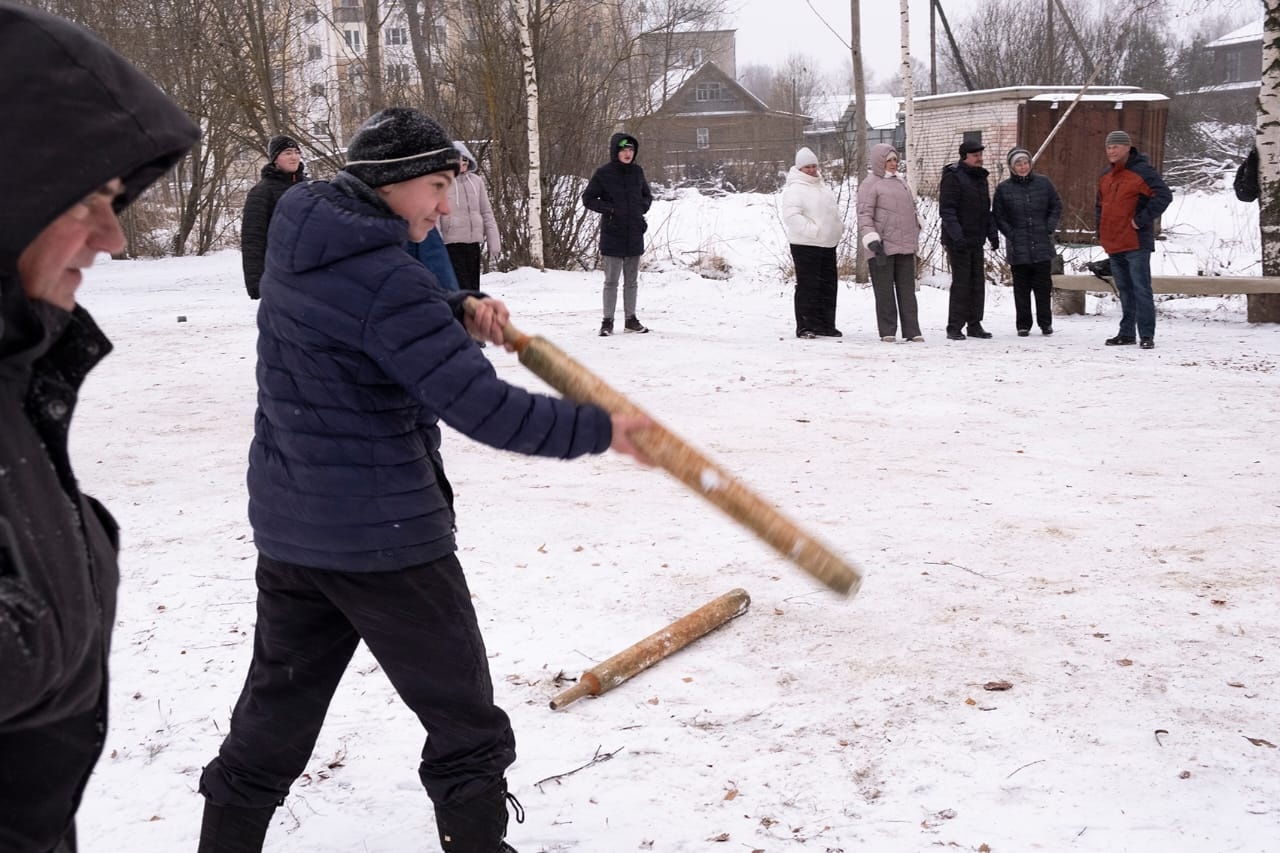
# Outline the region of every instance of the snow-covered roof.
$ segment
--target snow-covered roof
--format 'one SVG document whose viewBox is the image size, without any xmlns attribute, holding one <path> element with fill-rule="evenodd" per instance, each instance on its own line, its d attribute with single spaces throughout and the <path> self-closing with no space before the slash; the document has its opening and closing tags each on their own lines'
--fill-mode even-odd
<svg viewBox="0 0 1280 853">
<path fill-rule="evenodd" d="M 710 66 L 731 82 L 751 101 L 767 112 L 775 112 L 761 99 L 745 87 L 735 81 L 726 74 L 712 61 L 707 61 L 696 68 L 687 68 L 674 69 L 651 85 L 649 95 L 651 108 L 655 111 L 662 108 L 668 100 L 690 82 L 692 78 Z"/>
<path fill-rule="evenodd" d="M 1254 21 L 1234 30 L 1207 44 L 1206 48 L 1216 48 L 1251 42 L 1261 42 L 1263 32 L 1263 23 L 1260 18 Z"/>
<path fill-rule="evenodd" d="M 654 110 L 659 109 L 669 97 L 675 94 L 699 69 L 688 67 L 679 67 L 671 70 L 651 84 L 649 91 L 649 103 Z"/>
<path fill-rule="evenodd" d="M 839 122 L 852 98 L 850 94 L 836 94 L 832 95 L 814 95 L 802 98 L 801 103 L 802 109 L 807 115 L 812 116 L 817 123 L 835 124 Z"/>
<path fill-rule="evenodd" d="M 1089 90 L 1080 99 L 1084 101 L 1157 101 L 1168 100 L 1168 96 L 1154 92 L 1139 92 L 1097 93 Z M 1031 101 L 1071 101 L 1077 97 L 1078 92 L 1074 91 L 1060 91 L 1062 92 L 1041 94 L 1027 99 Z"/>
<path fill-rule="evenodd" d="M 867 127 L 873 130 L 886 130 L 896 127 L 900 110 L 901 97 L 885 93 L 873 93 L 866 96 L 865 106 Z M 854 100 L 850 97 L 846 100 L 844 110 L 841 115 L 840 124 L 851 124 L 855 105 Z"/>
</svg>

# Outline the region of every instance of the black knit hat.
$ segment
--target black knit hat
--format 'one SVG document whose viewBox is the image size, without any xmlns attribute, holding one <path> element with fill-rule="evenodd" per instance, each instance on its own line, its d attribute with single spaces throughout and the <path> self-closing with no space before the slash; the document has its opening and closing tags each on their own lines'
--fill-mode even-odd
<svg viewBox="0 0 1280 853">
<path fill-rule="evenodd" d="M 276 135 L 271 138 L 268 144 L 267 150 L 269 161 L 274 163 L 277 157 L 284 151 L 291 148 L 301 151 L 300 145 L 293 139 L 284 135 Z"/>
<path fill-rule="evenodd" d="M 435 172 L 450 171 L 456 175 L 459 169 L 460 155 L 449 136 L 433 118 L 415 109 L 396 107 L 383 110 L 366 120 L 356 132 L 347 150 L 348 161 L 342 169 L 373 188 L 401 182 Z"/>
</svg>

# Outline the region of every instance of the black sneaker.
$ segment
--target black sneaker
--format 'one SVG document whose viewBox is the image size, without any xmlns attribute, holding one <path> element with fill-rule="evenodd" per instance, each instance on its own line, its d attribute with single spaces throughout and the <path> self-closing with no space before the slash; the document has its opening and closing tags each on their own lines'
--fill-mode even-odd
<svg viewBox="0 0 1280 853">
<path fill-rule="evenodd" d="M 958 330 L 948 330 L 946 334 L 948 340 L 960 341 L 966 339 L 966 335 Z"/>
<path fill-rule="evenodd" d="M 624 325 L 625 330 L 628 332 L 641 333 L 646 333 L 650 330 L 644 326 L 634 315 L 626 318 Z"/>
<path fill-rule="evenodd" d="M 1117 335 L 1116 336 L 1105 340 L 1105 346 L 1115 346 L 1132 345 L 1138 342 L 1134 336 Z"/>
<path fill-rule="evenodd" d="M 1020 337 L 1025 337 L 1029 336 L 1030 332 L 1028 329 L 1018 329 L 1016 334 Z"/>
<path fill-rule="evenodd" d="M 817 335 L 814 331 L 806 329 L 797 330 L 796 337 L 800 339 L 816 339 Z"/>
<path fill-rule="evenodd" d="M 816 333 L 820 336 L 827 337 L 841 338 L 843 336 L 841 331 L 833 327 Z"/>
<path fill-rule="evenodd" d="M 1154 349 L 1154 339 L 1149 337 L 1145 337 L 1140 339 L 1140 348 L 1145 349 Z"/>
<path fill-rule="evenodd" d="M 1046 336 L 1050 336 L 1055 332 L 1051 327 L 1045 327 L 1041 329 L 1042 335 Z"/>
<path fill-rule="evenodd" d="M 967 331 L 969 337 L 980 339 L 989 339 L 993 337 L 993 334 L 988 332 L 979 324 L 969 324 Z"/>
<path fill-rule="evenodd" d="M 607 318 L 602 320 L 602 323 L 600 328 L 599 335 L 603 337 L 612 335 L 614 330 L 614 322 L 612 318 Z"/>
</svg>

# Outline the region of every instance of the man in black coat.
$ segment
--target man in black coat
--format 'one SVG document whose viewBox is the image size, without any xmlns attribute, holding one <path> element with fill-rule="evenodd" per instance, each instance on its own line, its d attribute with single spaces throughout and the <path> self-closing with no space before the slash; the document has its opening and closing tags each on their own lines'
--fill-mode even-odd
<svg viewBox="0 0 1280 853">
<path fill-rule="evenodd" d="M 952 269 L 947 328 L 947 337 L 951 340 L 965 340 L 965 326 L 970 337 L 986 339 L 993 336 L 982 328 L 985 298 L 984 241 L 989 241 L 993 250 L 999 247 L 998 231 L 991 211 L 988 172 L 982 165 L 984 144 L 966 139 L 959 147 L 960 160 L 944 167 L 939 189 L 939 210 L 942 226 L 942 240 Z"/>
<path fill-rule="evenodd" d="M 272 215 L 281 196 L 295 184 L 305 181 L 307 177 L 298 143 L 288 136 L 278 135 L 271 138 L 268 145 L 268 163 L 261 169 L 261 180 L 248 192 L 242 217 L 241 240 L 242 262 L 246 288 L 251 299 L 259 299 L 259 288 L 265 262 L 268 229 Z"/>
<path fill-rule="evenodd" d="M 174 164 L 198 138 L 198 129 L 152 83 L 88 31 L 35 9 L 0 0 L 0 148 L 6 159 L 5 205 L 0 206 L 0 849 L 6 853 L 72 853 L 76 848 L 74 817 L 87 781 L 105 742 L 107 711 L 107 660 L 116 604 L 118 528 L 107 509 L 80 490 L 68 454 L 69 430 L 79 389 L 88 372 L 112 349 L 110 343 L 76 299 L 83 272 L 99 253 L 121 253 L 127 244 L 117 214 Z"/>
<path fill-rule="evenodd" d="M 640 258 L 644 251 L 644 235 L 648 227 L 644 216 L 652 204 L 652 194 L 642 169 L 636 161 L 638 154 L 638 139 L 626 133 L 617 133 L 610 140 L 610 161 L 597 169 L 582 196 L 584 206 L 601 215 L 600 253 L 604 263 L 603 316 L 600 337 L 613 334 L 619 275 L 624 279 L 624 302 L 625 330 L 632 332 L 644 333 L 649 331 L 636 317 L 637 281 Z"/>
</svg>

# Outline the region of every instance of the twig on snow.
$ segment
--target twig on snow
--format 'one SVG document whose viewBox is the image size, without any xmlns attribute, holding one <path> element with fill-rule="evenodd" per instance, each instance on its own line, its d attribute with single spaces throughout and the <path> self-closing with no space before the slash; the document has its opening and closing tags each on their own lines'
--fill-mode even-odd
<svg viewBox="0 0 1280 853">
<path fill-rule="evenodd" d="M 1014 775 L 1021 770 L 1025 768 L 1039 763 L 1043 763 L 1047 759 L 1042 759 L 1030 762 L 1019 767 L 1006 776 L 1006 778 L 1010 778 Z"/>
<path fill-rule="evenodd" d="M 601 753 L 601 747 L 598 746 L 592 759 L 584 764 L 567 772 L 553 775 L 540 780 L 533 784 L 541 790 L 543 784 L 550 781 L 558 781 L 574 774 L 588 767 L 610 760 L 626 747 L 619 748 L 611 752 L 605 753 Z"/>
</svg>

